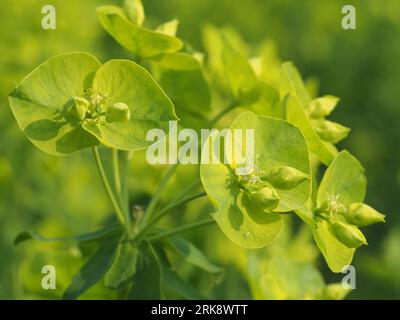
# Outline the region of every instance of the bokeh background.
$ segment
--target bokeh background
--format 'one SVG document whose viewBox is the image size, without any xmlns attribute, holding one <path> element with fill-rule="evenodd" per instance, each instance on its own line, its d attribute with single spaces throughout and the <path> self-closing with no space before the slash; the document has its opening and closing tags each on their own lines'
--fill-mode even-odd
<svg viewBox="0 0 400 320">
<path fill-rule="evenodd" d="M 387 223 L 370 227 L 365 230 L 370 245 L 357 251 L 354 261 L 357 271 L 357 289 L 349 294 L 348 299 L 400 299 L 400 89 L 400 2 L 396 0 L 379 1 L 375 0 L 350 1 L 286 0 L 144 0 L 148 24 L 153 25 L 177 17 L 181 22 L 178 35 L 198 50 L 202 50 L 202 28 L 207 23 L 235 27 L 250 47 L 266 39 L 274 42 L 281 59 L 294 61 L 304 76 L 323 94 L 331 94 L 341 98 L 340 105 L 331 118 L 353 129 L 352 133 L 339 147 L 349 149 L 365 166 L 368 179 L 367 202 L 387 215 Z M 24 137 L 13 118 L 7 102 L 7 95 L 23 77 L 41 62 L 53 55 L 73 51 L 88 51 L 104 61 L 114 57 L 130 57 L 129 53 L 120 48 L 102 29 L 96 17 L 95 9 L 99 4 L 119 3 L 115 0 L 19 0 L 2 0 L 0 15 L 0 268 L 0 299 L 56 298 L 61 294 L 40 290 L 41 268 L 44 264 L 62 265 L 58 272 L 57 283 L 59 288 L 64 288 L 82 262 L 75 247 L 28 243 L 18 247 L 13 246 L 13 240 L 20 231 L 31 229 L 50 236 L 76 234 L 90 230 L 107 218 L 110 209 L 90 158 L 90 153 L 85 152 L 64 158 L 51 157 L 34 148 Z M 251 298 L 248 286 L 230 259 L 224 259 L 216 248 L 214 254 L 216 262 L 229 264 L 228 271 L 215 290 L 215 298 Z M 156 185 L 158 171 L 143 177 L 133 169 L 130 183 L 139 202 L 144 202 Z M 41 30 L 41 8 L 47 4 L 54 4 L 57 10 L 57 29 L 52 31 Z M 346 4 L 355 5 L 357 12 L 357 30 L 343 30 L 341 26 L 341 7 Z M 319 257 L 317 264 L 327 282 L 340 282 L 341 275 L 332 274 Z M 221 244 L 215 247 L 233 246 L 215 229 L 209 229 L 205 235 Z M 87 293 L 86 298 L 112 298 L 114 294 L 100 287 Z"/>
</svg>

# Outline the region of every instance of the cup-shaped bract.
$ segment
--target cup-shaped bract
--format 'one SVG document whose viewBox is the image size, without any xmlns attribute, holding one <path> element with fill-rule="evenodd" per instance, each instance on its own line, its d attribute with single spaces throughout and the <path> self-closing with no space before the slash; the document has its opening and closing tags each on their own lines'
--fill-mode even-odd
<svg viewBox="0 0 400 320">
<path fill-rule="evenodd" d="M 177 119 L 172 103 L 152 77 L 146 70 L 135 63 L 127 60 L 112 60 L 101 66 L 97 59 L 87 53 L 72 53 L 57 56 L 47 60 L 26 77 L 21 82 L 9 98 L 10 106 L 21 129 L 32 143 L 44 152 L 54 155 L 66 155 L 88 147 L 96 146 L 100 143 L 112 148 L 124 150 L 135 150 L 144 149 L 151 143 L 146 141 L 147 131 L 154 128 L 160 128 L 168 131 L 168 121 Z M 107 115 L 111 117 L 113 121 L 107 121 Z"/>
<path fill-rule="evenodd" d="M 229 128 L 233 135 L 236 130 L 242 131 L 253 130 L 254 134 L 254 159 L 253 168 L 242 169 L 238 163 L 234 161 L 230 164 L 221 162 L 208 164 L 210 148 L 219 152 L 221 145 L 221 133 L 215 132 L 211 134 L 203 146 L 200 173 L 203 185 L 216 210 L 213 216 L 224 233 L 233 241 L 245 247 L 252 248 L 258 248 L 267 245 L 279 234 L 283 225 L 279 212 L 288 212 L 302 207 L 310 197 L 311 189 L 311 181 L 307 180 L 290 190 L 275 188 L 276 196 L 279 200 L 277 206 L 271 211 L 266 212 L 259 207 L 257 201 L 252 201 L 252 197 L 248 195 L 248 188 L 254 187 L 256 192 L 266 186 L 273 187 L 260 179 L 263 173 L 282 166 L 290 166 L 310 176 L 310 164 L 308 146 L 301 132 L 295 127 L 286 121 L 264 116 L 257 116 L 250 112 L 242 112 L 233 122 Z M 244 151 L 250 142 L 241 140 L 229 144 L 229 139 L 224 139 L 222 143 L 225 155 L 229 153 L 236 154 Z M 245 186 L 241 185 L 242 181 L 246 182 Z"/>
<path fill-rule="evenodd" d="M 85 91 L 90 89 L 95 75 L 101 64 L 95 57 L 84 53 L 72 53 L 57 56 L 50 58 L 25 77 L 9 97 L 9 102 L 13 113 L 21 129 L 32 143 L 44 152 L 54 155 L 62 155 L 72 153 L 81 149 L 97 145 L 99 141 L 92 135 L 83 129 L 80 123 L 80 119 L 73 116 L 68 112 L 72 100 L 83 95 Z"/>
</svg>

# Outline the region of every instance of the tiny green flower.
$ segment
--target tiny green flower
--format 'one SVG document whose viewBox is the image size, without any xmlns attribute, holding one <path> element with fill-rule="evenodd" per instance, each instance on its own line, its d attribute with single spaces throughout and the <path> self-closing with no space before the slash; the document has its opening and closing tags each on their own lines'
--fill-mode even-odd
<svg viewBox="0 0 400 320">
<path fill-rule="evenodd" d="M 115 103 L 108 107 L 107 113 L 106 116 L 106 121 L 109 122 L 122 122 L 124 123 L 129 121 L 130 119 L 130 111 L 128 105 L 124 103 L 118 102 L 120 103 Z"/>
<path fill-rule="evenodd" d="M 377 211 L 373 208 L 363 203 L 354 203 L 349 206 L 348 210 L 344 214 L 345 219 L 350 223 L 356 226 L 361 226 L 361 227 L 370 225 L 376 223 L 381 222 L 385 222 L 385 216 Z"/>
<path fill-rule="evenodd" d="M 84 119 L 89 108 L 89 102 L 84 98 L 74 96 L 71 100 L 68 111 L 71 115 L 73 117 L 77 120 L 81 121 L 84 120 Z"/>
<path fill-rule="evenodd" d="M 346 223 L 335 219 L 331 219 L 330 223 L 333 233 L 337 239 L 349 248 L 357 248 L 364 244 L 368 244 L 364 236 L 360 230 L 355 226 Z"/>
<path fill-rule="evenodd" d="M 337 123 L 331 121 L 325 120 L 314 120 L 312 122 L 316 131 L 321 138 L 325 141 L 333 143 L 337 143 L 345 138 L 346 138 L 350 131 L 350 129 Z"/>
<path fill-rule="evenodd" d="M 305 180 L 310 179 L 309 175 L 306 174 L 292 167 L 288 166 L 281 166 L 276 169 L 272 170 L 270 173 L 262 178 L 268 180 L 271 184 L 280 189 L 290 189 L 294 188 Z"/>
<path fill-rule="evenodd" d="M 263 188 L 257 191 L 252 192 L 250 195 L 251 200 L 254 204 L 257 207 L 264 211 L 271 211 L 275 209 L 278 205 L 280 200 L 279 197 L 276 192 L 272 187 L 263 187 Z"/>
<path fill-rule="evenodd" d="M 311 102 L 308 107 L 308 114 L 313 118 L 324 118 L 330 115 L 335 108 L 340 99 L 336 97 L 332 96 L 324 96 L 311 101 Z"/>
</svg>

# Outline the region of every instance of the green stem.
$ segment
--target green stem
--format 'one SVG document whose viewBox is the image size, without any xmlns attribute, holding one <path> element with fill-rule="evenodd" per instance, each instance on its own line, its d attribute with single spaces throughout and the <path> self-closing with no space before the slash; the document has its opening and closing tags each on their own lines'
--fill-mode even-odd
<svg viewBox="0 0 400 320">
<path fill-rule="evenodd" d="M 196 178 L 192 184 L 191 184 L 183 191 L 176 197 L 173 200 L 173 202 L 178 201 L 180 199 L 181 199 L 191 192 L 194 189 L 201 183 L 201 180 L 198 178 Z"/>
<path fill-rule="evenodd" d="M 229 112 L 234 109 L 237 105 L 235 101 L 233 101 L 224 109 L 212 119 L 210 123 L 210 127 L 212 127 L 222 118 Z"/>
<path fill-rule="evenodd" d="M 178 164 L 174 164 L 169 166 L 164 175 L 153 196 L 151 199 L 149 204 L 146 210 L 143 218 L 141 222 L 142 226 L 146 225 L 151 218 L 162 193 L 167 184 L 173 175 L 178 166 Z"/>
<path fill-rule="evenodd" d="M 129 220 L 127 221 L 132 221 L 132 218 L 130 214 L 129 201 L 128 182 L 126 178 L 125 179 L 121 179 L 121 190 L 122 204 L 121 204 L 123 212 L 126 214 Z M 120 157 L 121 161 L 120 163 L 121 165 L 121 171 L 119 171 L 123 173 L 123 176 L 128 177 L 129 171 L 129 159 L 132 153 L 134 152 L 121 151 L 118 153 L 122 156 Z"/>
<path fill-rule="evenodd" d="M 119 165 L 118 150 L 114 149 L 112 151 L 113 175 L 114 173 L 114 183 L 116 192 L 119 198 L 119 201 L 122 202 L 122 194 L 121 185 L 120 170 Z M 122 206 L 122 203 L 119 204 Z"/>
<path fill-rule="evenodd" d="M 119 151 L 113 148 L 112 152 L 112 156 L 113 172 L 115 189 L 118 199 L 121 210 L 124 215 L 124 219 L 126 224 L 127 231 L 129 228 L 128 234 L 131 235 L 132 233 L 131 218 L 129 212 L 129 205 L 125 202 L 128 201 L 126 194 L 123 193 L 121 179 L 120 170 Z M 124 184 L 124 188 L 126 189 L 126 184 Z"/>
<path fill-rule="evenodd" d="M 134 239 L 136 240 L 140 240 L 153 225 L 164 216 L 170 212 L 172 210 L 184 204 L 196 199 L 206 196 L 206 192 L 203 192 L 198 194 L 186 197 L 182 199 L 176 201 L 167 206 L 162 210 L 146 225 L 138 232 Z"/>
<path fill-rule="evenodd" d="M 176 228 L 164 232 L 147 238 L 148 241 L 157 241 L 174 235 L 189 231 L 195 229 L 215 224 L 215 220 L 211 218 L 208 218 L 203 220 L 189 224 Z"/>
<path fill-rule="evenodd" d="M 121 225 L 126 227 L 128 232 L 127 224 L 126 224 L 124 219 L 124 215 L 113 193 L 109 183 L 106 175 L 104 169 L 100 156 L 99 152 L 97 147 L 93 147 L 92 149 L 95 160 L 99 174 L 101 178 L 103 185 L 111 202 L 118 220 Z"/>
</svg>

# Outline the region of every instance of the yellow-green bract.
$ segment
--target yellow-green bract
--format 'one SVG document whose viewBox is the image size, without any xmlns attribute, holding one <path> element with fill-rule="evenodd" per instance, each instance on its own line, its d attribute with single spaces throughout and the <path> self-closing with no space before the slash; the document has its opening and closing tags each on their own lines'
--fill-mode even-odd
<svg viewBox="0 0 400 320">
<path fill-rule="evenodd" d="M 137 150 L 146 148 L 149 144 L 146 140 L 147 131 L 153 128 L 162 128 L 168 132 L 168 121 L 177 119 L 172 103 L 152 77 L 145 69 L 133 62 L 126 60 L 112 60 L 102 65 L 94 56 L 84 53 L 71 53 L 57 56 L 49 59 L 24 78 L 9 98 L 10 106 L 21 129 L 32 143 L 44 152 L 54 155 L 63 155 L 72 153 L 88 147 L 96 146 L 100 143 L 112 148 L 123 150 Z M 127 106 L 128 110 L 120 110 L 123 115 L 116 116 L 115 106 Z M 76 102 L 87 100 L 85 105 L 86 111 L 81 108 L 83 104 L 79 103 L 77 108 Z M 71 111 L 71 100 L 75 107 Z"/>
<path fill-rule="evenodd" d="M 201 164 L 200 169 L 201 180 L 206 191 L 216 210 L 213 215 L 221 229 L 231 240 L 245 247 L 252 248 L 263 247 L 272 241 L 282 229 L 283 223 L 279 212 L 286 212 L 301 208 L 310 197 L 311 187 L 311 180 L 307 179 L 291 189 L 275 189 L 279 202 L 272 212 L 265 212 L 251 201 L 251 197 L 245 196 L 245 192 L 241 188 L 240 180 L 244 178 L 236 174 L 236 165 L 218 164 Z M 235 119 L 229 129 L 254 129 L 255 137 L 255 165 L 250 175 L 249 183 L 258 183 L 266 172 L 282 166 L 289 166 L 309 175 L 310 171 L 309 153 L 306 141 L 298 129 L 286 121 L 264 116 L 257 116 L 250 112 L 244 112 Z M 212 142 L 216 143 L 218 136 L 211 135 L 206 143 Z"/>
<path fill-rule="evenodd" d="M 353 225 L 348 223 L 345 219 L 347 210 L 364 201 L 366 188 L 366 179 L 364 173 L 364 169 L 358 160 L 347 151 L 343 150 L 338 154 L 326 171 L 319 187 L 316 198 L 311 201 L 304 207 L 295 211 L 305 222 L 309 224 L 314 236 L 314 238 L 330 269 L 334 272 L 341 272 L 343 268 L 351 263 L 356 247 L 366 243 L 364 235 Z M 384 221 L 382 219 L 374 221 L 377 222 Z M 316 206 L 311 205 L 314 201 Z"/>
</svg>

